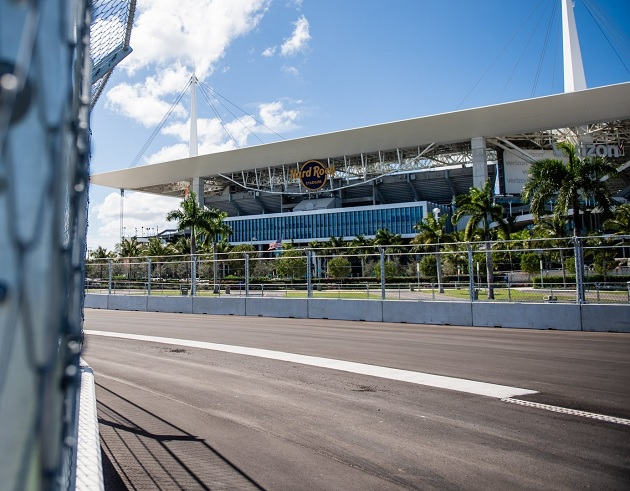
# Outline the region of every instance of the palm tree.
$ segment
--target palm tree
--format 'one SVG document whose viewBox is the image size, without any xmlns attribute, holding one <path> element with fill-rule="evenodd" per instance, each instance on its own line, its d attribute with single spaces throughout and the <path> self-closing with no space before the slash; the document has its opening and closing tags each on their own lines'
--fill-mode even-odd
<svg viewBox="0 0 630 491">
<path fill-rule="evenodd" d="M 356 254 L 360 257 L 361 267 L 361 276 L 365 278 L 365 259 L 368 254 L 372 251 L 372 242 L 364 237 L 363 235 L 357 235 L 350 243 L 352 253 Z"/>
<path fill-rule="evenodd" d="M 379 229 L 376 234 L 373 240 L 372 239 L 372 244 L 378 246 L 395 246 L 403 244 L 403 240 L 401 235 L 390 232 L 387 228 L 383 229 Z M 393 252 L 398 248 L 390 247 L 388 251 Z"/>
<path fill-rule="evenodd" d="M 158 278 L 162 279 L 162 263 L 167 256 L 174 254 L 175 250 L 171 244 L 165 243 L 160 239 L 155 236 L 149 238 L 142 251 L 144 256 L 157 258 Z M 152 264 L 152 269 L 154 270 L 157 264 Z"/>
<path fill-rule="evenodd" d="M 150 237 L 147 243 L 143 249 L 143 255 L 151 257 L 155 257 L 159 258 L 171 255 L 175 252 L 171 244 L 165 243 L 157 237 Z"/>
<path fill-rule="evenodd" d="M 436 245 L 436 263 L 437 277 L 439 293 L 444 293 L 444 289 L 442 281 L 442 268 L 440 250 L 440 242 L 444 242 L 448 235 L 445 230 L 447 220 L 449 216 L 445 215 L 439 218 L 432 214 L 428 214 L 420 223 L 414 225 L 414 230 L 419 233 L 410 242 L 414 244 Z"/>
<path fill-rule="evenodd" d="M 204 234 L 203 245 L 207 247 L 209 242 L 212 244 L 213 262 L 213 273 L 214 293 L 218 293 L 217 276 L 217 238 L 220 237 L 225 238 L 232 233 L 231 227 L 223 221 L 228 217 L 227 213 L 214 209 L 209 210 L 213 215 L 208 221 L 199 227 L 200 232 Z"/>
<path fill-rule="evenodd" d="M 332 236 L 321 245 L 325 248 L 324 254 L 329 255 L 337 255 L 340 251 L 346 244 L 342 237 L 336 237 Z"/>
<path fill-rule="evenodd" d="M 142 245 L 138 242 L 136 237 L 126 238 L 124 236 L 121 242 L 115 246 L 116 251 L 120 257 L 126 257 L 124 258 L 135 257 L 139 257 L 142 253 Z"/>
<path fill-rule="evenodd" d="M 615 235 L 630 235 L 630 203 L 625 203 L 616 207 L 613 218 L 607 220 L 604 224 L 605 229 L 613 230 Z"/>
<path fill-rule="evenodd" d="M 483 188 L 471 187 L 469 193 L 464 195 L 458 195 L 455 202 L 457 209 L 452 218 L 452 223 L 456 225 L 463 216 L 471 215 L 464 230 L 464 238 L 468 241 L 472 240 L 476 233 L 479 231 L 485 243 L 486 265 L 488 288 L 488 299 L 494 299 L 493 280 L 493 266 L 490 239 L 490 235 L 491 231 L 490 226 L 492 222 L 496 222 L 499 228 L 505 233 L 507 233 L 507 225 L 503 218 L 503 207 L 494 202 L 492 194 L 492 185 L 488 178 Z"/>
<path fill-rule="evenodd" d="M 567 222 L 565 218 L 554 215 L 554 216 L 542 219 L 538 221 L 533 228 L 534 232 L 545 237 L 556 239 L 552 244 L 552 249 L 558 249 L 560 260 L 563 279 L 563 284 L 566 288 L 566 272 L 564 256 L 564 248 L 568 245 L 566 240 L 558 240 L 561 239 L 565 239 L 568 237 Z"/>
<path fill-rule="evenodd" d="M 195 192 L 190 192 L 188 197 L 183 200 L 180 204 L 180 209 L 173 210 L 167 213 L 166 218 L 167 221 L 177 221 L 178 229 L 182 233 L 190 228 L 190 252 L 193 257 L 195 255 L 197 246 L 196 239 L 196 230 L 205 231 L 209 233 L 213 226 L 213 221 L 218 219 L 218 214 L 216 210 L 212 210 L 198 204 Z"/>
<path fill-rule="evenodd" d="M 571 209 L 574 228 L 574 236 L 579 236 L 581 232 L 580 215 L 580 199 L 592 199 L 602 209 L 605 214 L 609 213 L 612 205 L 611 194 L 601 179 L 606 176 L 613 176 L 617 174 L 617 170 L 614 164 L 608 160 L 600 157 L 590 158 L 581 158 L 575 146 L 567 142 L 558 143 L 558 148 L 568 157 L 567 162 L 557 159 L 545 159 L 533 163 L 529 172 L 529 178 L 523 188 L 523 199 L 530 202 L 531 212 L 538 218 L 545 213 L 544 204 L 555 198 L 554 215 L 561 217 L 567 216 Z"/>
<path fill-rule="evenodd" d="M 90 258 L 93 259 L 108 259 L 114 257 L 115 253 L 111 251 L 109 251 L 105 248 L 99 245 L 96 249 L 90 252 Z"/>
</svg>

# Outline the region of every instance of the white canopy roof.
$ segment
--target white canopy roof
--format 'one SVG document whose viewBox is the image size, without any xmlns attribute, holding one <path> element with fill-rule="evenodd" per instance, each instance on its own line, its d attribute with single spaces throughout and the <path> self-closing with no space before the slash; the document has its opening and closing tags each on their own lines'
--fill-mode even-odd
<svg viewBox="0 0 630 491">
<path fill-rule="evenodd" d="M 630 119 L 630 82 L 610 86 L 458 111 L 295 139 L 144 166 L 97 174 L 91 177 L 91 183 L 109 187 L 129 190 L 190 180 L 195 177 L 210 177 L 223 174 L 318 159 L 424 145 L 432 143 L 444 144 L 467 141 L 475 137 L 504 137 L 538 131 L 573 127 L 590 124 Z"/>
</svg>

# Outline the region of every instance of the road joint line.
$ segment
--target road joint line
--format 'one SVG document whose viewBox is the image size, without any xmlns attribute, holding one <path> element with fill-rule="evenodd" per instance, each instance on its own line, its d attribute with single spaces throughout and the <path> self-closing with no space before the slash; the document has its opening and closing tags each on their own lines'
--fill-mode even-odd
<svg viewBox="0 0 630 491">
<path fill-rule="evenodd" d="M 501 401 L 518 405 L 540 409 L 558 413 L 572 415 L 618 424 L 630 426 L 630 419 L 627 419 L 600 414 L 568 408 L 529 401 L 525 401 L 512 398 L 502 398 Z"/>
</svg>

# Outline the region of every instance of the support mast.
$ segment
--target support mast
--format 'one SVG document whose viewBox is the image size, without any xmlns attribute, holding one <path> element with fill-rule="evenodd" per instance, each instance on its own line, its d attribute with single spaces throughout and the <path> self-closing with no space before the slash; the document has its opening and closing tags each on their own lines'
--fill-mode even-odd
<svg viewBox="0 0 630 491">
<path fill-rule="evenodd" d="M 561 0 L 562 4 L 563 55 L 564 63 L 564 91 L 565 93 L 583 90 L 587 89 L 584 71 L 574 13 L 574 5 L 572 0 Z"/>
</svg>

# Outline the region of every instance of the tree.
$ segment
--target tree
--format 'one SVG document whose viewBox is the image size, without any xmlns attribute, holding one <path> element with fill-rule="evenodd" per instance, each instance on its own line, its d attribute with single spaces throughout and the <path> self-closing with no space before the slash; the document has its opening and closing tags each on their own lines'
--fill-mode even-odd
<svg viewBox="0 0 630 491">
<path fill-rule="evenodd" d="M 188 197 L 183 200 L 180 204 L 180 209 L 173 210 L 167 213 L 166 218 L 167 221 L 176 221 L 179 232 L 184 232 L 189 229 L 191 238 L 190 243 L 190 253 L 194 256 L 197 248 L 196 231 L 204 231 L 208 233 L 212 229 L 214 221 L 218 219 L 218 212 L 199 205 L 195 192 L 190 192 Z"/>
<path fill-rule="evenodd" d="M 361 265 L 361 276 L 365 278 L 365 268 L 366 256 L 373 251 L 372 242 L 364 237 L 363 235 L 357 235 L 350 243 L 352 253 L 358 255 L 360 259 Z"/>
<path fill-rule="evenodd" d="M 303 250 L 294 248 L 292 244 L 285 244 L 279 259 L 276 262 L 276 271 L 279 277 L 290 278 L 301 278 L 306 275 L 307 267 L 306 257 Z"/>
<path fill-rule="evenodd" d="M 402 245 L 402 236 L 391 232 L 386 228 L 384 229 L 379 229 L 376 234 L 372 242 L 374 245 L 381 246 Z"/>
<path fill-rule="evenodd" d="M 107 251 L 107 249 L 99 245 L 96 249 L 90 252 L 90 258 L 93 259 L 107 259 L 115 257 L 115 253 L 111 251 Z"/>
<path fill-rule="evenodd" d="M 488 288 L 488 299 L 494 299 L 493 278 L 493 267 L 490 241 L 490 226 L 492 222 L 496 222 L 499 228 L 503 230 L 507 234 L 507 227 L 503 217 L 503 210 L 502 206 L 494 202 L 492 194 L 492 186 L 490 180 L 487 180 L 483 188 L 471 187 L 468 194 L 457 196 L 455 202 L 457 210 L 452 217 L 452 223 L 456 225 L 463 216 L 471 215 L 464 230 L 464 238 L 468 241 L 472 240 L 476 232 L 480 230 L 482 236 L 485 243 L 486 265 Z"/>
<path fill-rule="evenodd" d="M 383 229 L 379 229 L 376 234 L 372 242 L 373 245 L 384 247 L 388 254 L 388 258 L 390 257 L 389 254 L 394 252 L 400 249 L 392 246 L 403 245 L 403 240 L 401 235 L 390 232 L 387 228 Z"/>
<path fill-rule="evenodd" d="M 624 203 L 616 207 L 613 218 L 608 219 L 604 224 L 605 229 L 614 231 L 614 235 L 630 235 L 630 203 Z"/>
<path fill-rule="evenodd" d="M 567 142 L 558 143 L 558 149 L 564 153 L 568 160 L 565 162 L 558 159 L 544 159 L 533 163 L 530 169 L 528 180 L 523 188 L 523 199 L 530 202 L 530 208 L 535 217 L 540 217 L 546 213 L 544 206 L 548 201 L 555 200 L 553 214 L 558 217 L 566 217 L 571 210 L 574 226 L 574 236 L 580 236 L 581 232 L 580 213 L 580 200 L 588 199 L 592 200 L 603 210 L 604 214 L 609 214 L 612 204 L 612 197 L 605 184 L 601 179 L 606 176 L 614 176 L 618 173 L 615 165 L 608 160 L 600 157 L 590 158 L 581 158 L 575 146 Z"/>
<path fill-rule="evenodd" d="M 552 250 L 558 250 L 563 279 L 563 285 L 566 286 L 566 271 L 564 255 L 565 249 L 568 245 L 566 238 L 568 238 L 567 223 L 565 218 L 554 215 L 553 216 L 539 220 L 534 227 L 534 232 L 538 235 L 554 239 L 551 245 Z"/>
<path fill-rule="evenodd" d="M 540 272 L 540 262 L 541 258 L 539 255 L 532 252 L 527 252 L 529 253 L 524 253 L 521 257 L 521 269 L 531 275 L 533 275 Z"/>
<path fill-rule="evenodd" d="M 328 255 L 332 255 L 334 256 L 339 254 L 340 250 L 346 246 L 346 244 L 342 237 L 336 237 L 332 236 L 326 241 L 322 245 L 325 249 L 324 254 Z"/>
<path fill-rule="evenodd" d="M 327 269 L 329 277 L 336 278 L 345 278 L 351 275 L 351 266 L 350 262 L 346 257 L 340 256 L 336 256 L 328 261 Z"/>
<path fill-rule="evenodd" d="M 157 237 L 150 237 L 147 242 L 142 251 L 143 255 L 146 256 L 160 258 L 173 254 L 174 252 L 173 246 L 171 244 L 165 243 Z"/>
<path fill-rule="evenodd" d="M 156 258 L 157 260 L 158 278 L 162 278 L 162 264 L 166 257 L 171 255 L 175 252 L 173 246 L 170 244 L 162 242 L 162 240 L 157 237 L 150 237 L 142 250 L 143 255 Z M 152 269 L 155 270 L 157 264 L 152 264 Z"/>
<path fill-rule="evenodd" d="M 250 244 L 236 244 L 227 254 L 230 274 L 241 276 L 245 276 L 245 253 L 251 255 L 257 251 L 254 246 Z"/>
<path fill-rule="evenodd" d="M 217 238 L 220 237 L 224 239 L 230 234 L 232 233 L 232 229 L 224 220 L 228 216 L 226 212 L 221 212 L 216 209 L 209 210 L 212 215 L 209 219 L 204 221 L 204 223 L 199 225 L 199 230 L 204 235 L 203 244 L 206 248 L 210 242 L 212 246 L 213 262 L 213 273 L 214 293 L 218 293 L 217 276 L 217 269 L 218 263 L 217 252 Z"/>
<path fill-rule="evenodd" d="M 444 215 L 438 219 L 434 214 L 429 214 L 419 223 L 414 226 L 414 230 L 419 233 L 411 241 L 413 244 L 436 245 L 435 263 L 439 293 L 444 293 L 442 277 L 442 265 L 440 251 L 440 242 L 444 242 L 448 235 L 445 229 L 448 216 Z"/>
<path fill-rule="evenodd" d="M 120 243 L 115 246 L 116 251 L 120 257 L 123 257 L 127 258 L 132 257 L 139 257 L 142 253 L 142 246 L 138 242 L 136 237 L 127 238 L 123 237 Z"/>
</svg>

